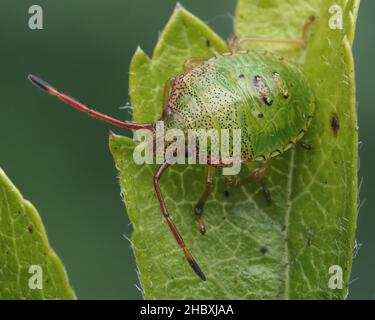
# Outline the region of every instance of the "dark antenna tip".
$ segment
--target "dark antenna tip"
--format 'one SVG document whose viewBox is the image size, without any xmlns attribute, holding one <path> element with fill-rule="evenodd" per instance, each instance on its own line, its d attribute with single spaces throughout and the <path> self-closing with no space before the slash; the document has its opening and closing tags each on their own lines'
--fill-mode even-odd
<svg viewBox="0 0 375 320">
<path fill-rule="evenodd" d="M 206 278 L 203 272 L 200 268 L 199 266 L 194 259 L 190 261 L 189 260 L 190 265 L 195 272 L 199 277 L 201 280 L 206 281 Z"/>
<path fill-rule="evenodd" d="M 42 90 L 48 93 L 53 95 L 57 95 L 58 93 L 58 91 L 49 84 L 43 80 L 38 77 L 34 75 L 30 74 L 29 76 L 28 74 L 28 79 L 37 87 Z"/>
</svg>

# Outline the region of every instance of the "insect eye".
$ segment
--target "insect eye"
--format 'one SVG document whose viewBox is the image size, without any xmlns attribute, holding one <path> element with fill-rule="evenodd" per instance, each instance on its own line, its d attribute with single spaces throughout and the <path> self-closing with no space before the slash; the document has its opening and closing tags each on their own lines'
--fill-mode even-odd
<svg viewBox="0 0 375 320">
<path fill-rule="evenodd" d="M 169 107 L 165 107 L 162 114 L 162 117 L 165 118 L 169 117 L 171 115 L 172 111 Z"/>
<path fill-rule="evenodd" d="M 279 73 L 273 71 L 272 76 L 276 83 L 279 89 L 279 91 L 286 100 L 289 97 L 288 88 L 285 81 L 284 80 Z"/>
<path fill-rule="evenodd" d="M 271 91 L 269 86 L 264 78 L 258 75 L 257 74 L 254 78 L 253 82 L 253 86 L 256 93 L 257 98 L 264 104 L 270 106 L 274 103 L 271 97 Z"/>
</svg>

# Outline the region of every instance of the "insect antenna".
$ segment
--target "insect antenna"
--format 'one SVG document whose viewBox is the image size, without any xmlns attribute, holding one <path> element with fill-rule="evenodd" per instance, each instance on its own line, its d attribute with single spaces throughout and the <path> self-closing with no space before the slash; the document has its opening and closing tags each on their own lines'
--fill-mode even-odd
<svg viewBox="0 0 375 320">
<path fill-rule="evenodd" d="M 145 129 L 149 129 L 153 130 L 155 125 L 154 123 L 136 123 L 129 121 L 121 121 L 101 113 L 89 108 L 73 98 L 59 91 L 52 86 L 48 83 L 38 77 L 34 75 L 29 75 L 28 78 L 33 84 L 43 91 L 55 96 L 69 105 L 82 112 L 86 113 L 91 116 L 121 128 L 126 128 L 132 130 Z"/>
</svg>

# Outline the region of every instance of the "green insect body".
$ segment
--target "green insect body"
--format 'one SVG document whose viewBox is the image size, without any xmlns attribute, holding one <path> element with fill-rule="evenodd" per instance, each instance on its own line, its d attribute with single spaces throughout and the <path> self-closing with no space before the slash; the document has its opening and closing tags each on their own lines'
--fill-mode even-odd
<svg viewBox="0 0 375 320">
<path fill-rule="evenodd" d="M 241 162 L 259 161 L 261 166 L 255 169 L 250 176 L 236 181 L 228 180 L 230 185 L 239 186 L 265 178 L 266 167 L 261 167 L 267 159 L 274 157 L 289 149 L 300 140 L 308 129 L 314 113 L 315 105 L 314 98 L 304 74 L 296 66 L 271 52 L 240 50 L 241 40 L 229 42 L 230 52 L 207 59 L 191 59 L 199 62 L 184 73 L 167 82 L 164 93 L 164 108 L 161 118 L 164 122 L 165 129 L 182 129 L 186 141 L 189 136 L 189 129 L 196 130 L 202 129 L 207 131 L 227 129 L 231 141 L 236 129 L 242 134 L 240 140 L 229 145 L 229 153 L 233 152 L 236 142 L 241 147 Z M 157 142 L 157 122 L 145 123 L 136 123 L 129 121 L 121 121 L 96 111 L 88 107 L 56 89 L 38 77 L 29 75 L 31 82 L 42 90 L 58 98 L 73 107 L 94 117 L 119 127 L 132 130 L 147 129 L 153 132 L 151 142 Z M 191 267 L 202 280 L 206 280 L 205 275 L 187 248 L 166 206 L 159 183 L 161 177 L 172 164 L 166 158 L 155 173 L 153 183 L 162 213 L 171 231 Z M 194 213 L 200 228 L 200 233 L 205 234 L 205 227 L 202 217 L 203 207 L 213 189 L 213 181 L 212 166 L 208 166 L 205 190 L 194 209 Z M 306 43 L 309 28 L 315 17 L 310 17 L 304 25 L 302 39 L 278 40 L 246 38 L 242 40 L 250 42 L 278 43 L 302 48 Z M 210 146 L 208 143 L 207 156 L 208 164 L 213 164 Z M 265 185 L 262 184 L 268 200 L 271 199 Z M 302 146 L 309 149 L 309 145 L 301 142 Z"/>
<path fill-rule="evenodd" d="M 174 79 L 166 109 L 170 110 L 163 119 L 167 128 L 178 128 L 183 130 L 194 129 L 230 129 L 241 129 L 241 158 L 243 162 L 255 160 L 264 160 L 278 155 L 292 147 L 303 135 L 307 131 L 314 113 L 315 105 L 314 98 L 306 79 L 298 67 L 288 62 L 282 57 L 268 52 L 242 50 L 215 56 Z"/>
</svg>

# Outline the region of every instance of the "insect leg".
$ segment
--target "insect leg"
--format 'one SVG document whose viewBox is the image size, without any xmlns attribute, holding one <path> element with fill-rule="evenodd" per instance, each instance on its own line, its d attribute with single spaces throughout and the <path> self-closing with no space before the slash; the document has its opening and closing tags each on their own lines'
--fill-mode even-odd
<svg viewBox="0 0 375 320">
<path fill-rule="evenodd" d="M 136 123 L 128 121 L 121 121 L 101 113 L 89 108 L 78 101 L 59 91 L 43 80 L 33 75 L 29 75 L 28 77 L 31 82 L 40 89 L 58 98 L 76 109 L 89 115 L 93 117 L 109 123 L 122 128 L 126 128 L 131 130 L 146 129 L 154 130 L 154 123 Z"/>
<path fill-rule="evenodd" d="M 298 145 L 307 150 L 311 150 L 312 149 L 311 145 L 303 141 L 298 141 Z"/>
<path fill-rule="evenodd" d="M 252 173 L 248 176 L 241 179 L 237 179 L 232 176 L 227 176 L 226 178 L 226 182 L 232 187 L 239 187 L 255 181 L 257 181 L 265 177 L 266 169 L 265 167 L 258 167 L 260 168 L 255 168 Z"/>
<path fill-rule="evenodd" d="M 164 119 L 168 117 L 172 111 L 169 107 L 168 104 L 171 92 L 175 79 L 175 77 L 172 77 L 167 80 L 166 80 L 163 91 L 163 105 L 162 118 Z"/>
<path fill-rule="evenodd" d="M 307 42 L 309 34 L 309 32 L 313 23 L 316 19 L 316 17 L 314 16 L 310 16 L 306 21 L 304 25 L 303 30 L 302 38 L 305 43 Z"/>
<path fill-rule="evenodd" d="M 202 64 L 208 60 L 208 58 L 192 58 L 187 60 L 186 60 L 183 65 L 183 68 L 185 72 L 190 70 L 197 66 L 198 65 Z"/>
<path fill-rule="evenodd" d="M 164 86 L 163 95 L 163 107 L 166 107 L 169 99 L 170 92 L 172 88 L 175 78 L 176 77 L 172 77 L 167 80 L 166 81 Z"/>
<path fill-rule="evenodd" d="M 186 247 L 182 237 L 179 232 L 172 219 L 165 204 L 165 202 L 159 186 L 159 181 L 162 175 L 170 165 L 167 160 L 160 166 L 154 176 L 154 180 L 153 181 L 154 187 L 157 197 L 159 201 L 160 207 L 164 217 L 175 239 L 179 245 L 182 249 L 187 260 L 194 271 L 201 279 L 205 281 L 206 277 L 193 257 Z"/>
<path fill-rule="evenodd" d="M 264 194 L 266 199 L 269 204 L 272 202 L 271 195 L 267 187 L 266 178 L 266 174 L 268 167 L 268 165 L 269 161 L 265 166 L 261 167 L 255 168 L 250 175 L 241 179 L 237 179 L 233 177 L 226 177 L 226 182 L 232 187 L 240 187 L 253 182 L 260 181 L 262 188 Z"/>
<path fill-rule="evenodd" d="M 280 44 L 287 45 L 298 48 L 300 47 L 304 47 L 307 41 L 311 25 L 315 21 L 315 17 L 311 15 L 307 20 L 304 25 L 303 29 L 302 38 L 300 39 L 275 39 L 259 38 L 247 37 L 239 39 L 233 38 L 230 41 L 228 45 L 230 49 L 234 50 L 238 50 L 244 43 L 261 44 Z"/>
<path fill-rule="evenodd" d="M 204 235 L 206 231 L 205 225 L 202 216 L 205 203 L 211 193 L 213 189 L 214 172 L 214 168 L 210 166 L 207 166 L 206 173 L 205 185 L 205 189 L 201 197 L 197 203 L 194 209 L 194 213 L 197 221 L 198 222 L 200 231 L 202 235 Z"/>
</svg>

